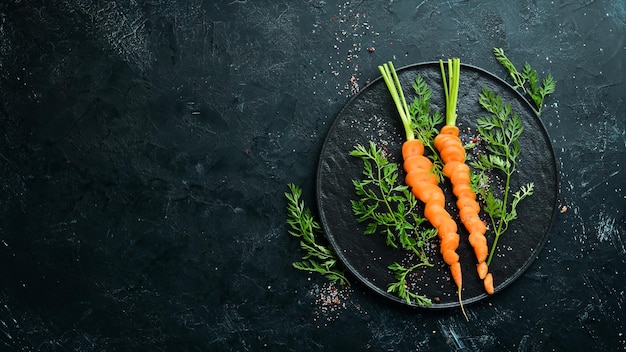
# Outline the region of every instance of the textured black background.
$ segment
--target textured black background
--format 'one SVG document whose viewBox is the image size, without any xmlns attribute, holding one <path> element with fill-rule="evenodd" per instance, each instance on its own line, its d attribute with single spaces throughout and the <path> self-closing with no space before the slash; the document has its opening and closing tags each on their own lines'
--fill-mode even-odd
<svg viewBox="0 0 626 352">
<path fill-rule="evenodd" d="M 171 1 L 5 0 L 0 5 L 0 347 L 6 351 L 230 350 L 447 350 L 508 351 L 623 350 L 626 346 L 624 322 L 626 239 L 624 164 L 626 160 L 625 113 L 626 3 L 610 0 L 480 2 L 284 0 Z M 552 140 L 561 178 L 558 215 L 548 243 L 530 269 L 513 284 L 489 300 L 468 307 L 471 322 L 466 323 L 457 310 L 424 312 L 389 303 L 356 283 L 351 288 L 329 286 L 323 278 L 292 269 L 291 263 L 301 258 L 297 241 L 286 233 L 284 195 L 288 181 L 301 185 L 310 208 L 314 208 L 316 161 L 329 126 L 350 97 L 378 74 L 376 65 L 392 59 L 399 66 L 453 56 L 507 78 L 490 50 L 501 46 L 515 63 L 529 62 L 542 76 L 549 72 L 557 79 L 557 92 L 548 98 L 542 117 Z"/>
</svg>

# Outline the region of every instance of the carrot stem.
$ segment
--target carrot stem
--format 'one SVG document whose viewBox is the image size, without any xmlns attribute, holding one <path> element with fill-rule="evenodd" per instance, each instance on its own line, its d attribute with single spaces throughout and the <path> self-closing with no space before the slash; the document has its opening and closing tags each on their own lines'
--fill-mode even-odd
<svg viewBox="0 0 626 352">
<path fill-rule="evenodd" d="M 406 140 L 411 140 L 415 138 L 411 123 L 411 117 L 409 108 L 406 102 L 400 82 L 392 62 L 390 61 L 386 64 L 378 66 L 378 68 L 385 82 L 395 104 L 402 121 L 405 130 Z"/>
<path fill-rule="evenodd" d="M 456 126 L 457 115 L 456 111 L 458 96 L 460 76 L 460 58 L 455 58 L 453 59 L 448 59 L 447 63 L 448 67 L 448 76 L 446 77 L 445 69 L 443 60 L 440 60 L 440 66 L 442 74 L 444 90 L 446 102 L 446 125 Z"/>
<path fill-rule="evenodd" d="M 493 255 L 494 255 L 498 240 L 501 234 L 506 231 L 505 222 L 501 220 L 498 225 L 497 231 L 494 229 L 495 235 L 494 240 L 490 249 L 490 253 L 486 261 L 487 265 L 490 265 Z M 500 219 L 502 219 L 506 216 L 507 212 L 508 196 L 508 192 L 505 192 L 503 196 L 502 210 L 500 215 Z M 508 190 L 510 185 L 511 174 L 507 172 L 506 175 L 504 190 Z M 494 222 L 492 216 L 492 224 Z M 508 228 L 508 222 L 507 225 Z"/>
</svg>

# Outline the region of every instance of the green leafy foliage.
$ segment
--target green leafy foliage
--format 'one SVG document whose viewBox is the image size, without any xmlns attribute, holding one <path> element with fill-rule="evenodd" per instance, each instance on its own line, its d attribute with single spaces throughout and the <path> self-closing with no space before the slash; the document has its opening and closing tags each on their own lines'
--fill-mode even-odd
<svg viewBox="0 0 626 352">
<path fill-rule="evenodd" d="M 423 229 L 421 225 L 426 222 L 425 218 L 419 214 L 417 206 L 418 202 L 414 195 L 409 191 L 408 187 L 398 181 L 398 164 L 389 162 L 383 155 L 383 151 L 370 141 L 368 148 L 358 144 L 350 154 L 361 159 L 364 165 L 363 174 L 364 178 L 359 180 L 352 180 L 356 193 L 361 199 L 351 201 L 353 211 L 359 222 L 367 222 L 365 234 L 373 234 L 379 232 L 385 235 L 387 245 L 396 248 L 400 247 L 412 251 L 420 256 L 422 260 L 427 261 L 423 248 L 426 241 L 435 236 L 434 229 Z"/>
<path fill-rule="evenodd" d="M 514 84 L 514 89 L 520 89 L 530 97 L 537 109 L 537 112 L 540 116 L 542 109 L 544 100 L 547 95 L 552 94 L 555 90 L 556 82 L 550 74 L 549 74 L 540 82 L 537 72 L 526 62 L 524 63 L 522 71 L 520 73 L 515 66 L 505 54 L 503 49 L 499 48 L 494 48 L 493 50 L 496 60 L 506 68 Z"/>
<path fill-rule="evenodd" d="M 508 228 L 510 221 L 517 219 L 517 207 L 520 201 L 533 194 L 534 184 L 530 183 L 521 186 L 518 191 L 511 190 L 511 178 L 517 167 L 517 158 L 521 153 L 519 139 L 523 131 L 523 126 L 517 114 L 511 114 L 511 105 L 503 103 L 501 97 L 496 95 L 484 87 L 479 96 L 479 103 L 490 115 L 477 118 L 477 129 L 481 140 L 485 142 L 486 153 L 479 155 L 476 160 L 470 163 L 476 172 L 472 175 L 472 185 L 474 189 L 481 197 L 485 204 L 482 210 L 489 216 L 492 229 L 496 235 L 490 251 L 487 263 L 490 264 L 499 238 Z M 501 190 L 497 189 L 493 186 L 494 182 L 490 182 L 490 176 L 495 172 L 499 173 L 504 176 L 504 184 Z M 509 203 L 509 198 L 512 193 L 512 198 Z"/>
<path fill-rule="evenodd" d="M 432 301 L 428 298 L 422 295 L 417 294 L 408 290 L 406 276 L 419 267 L 424 265 L 423 263 L 419 263 L 408 268 L 404 267 L 398 263 L 394 263 L 387 268 L 394 272 L 395 277 L 398 281 L 389 285 L 386 292 L 394 293 L 404 300 L 409 304 L 414 303 L 420 306 L 432 306 Z"/>
<path fill-rule="evenodd" d="M 309 209 L 305 207 L 304 201 L 301 200 L 302 190 L 297 186 L 293 184 L 288 184 L 290 192 L 285 193 L 287 201 L 287 223 L 291 228 L 289 234 L 300 239 L 300 247 L 305 253 L 300 262 L 294 262 L 293 266 L 300 270 L 319 273 L 331 281 L 342 285 L 349 284 L 342 270 L 338 269 L 338 261 L 333 251 L 327 246 L 317 243 L 316 235 L 324 233 L 320 225 L 313 217 Z"/>
<path fill-rule="evenodd" d="M 482 168 L 486 167 L 499 169 L 506 173 L 512 172 L 517 165 L 516 160 L 520 153 L 519 138 L 523 131 L 523 126 L 519 117 L 517 114 L 511 115 L 511 104 L 503 104 L 501 97 L 497 96 L 490 90 L 483 88 L 479 96 L 479 104 L 492 115 L 477 118 L 477 128 L 482 140 L 487 142 L 485 147 L 490 154 L 483 155 L 478 159 L 482 162 L 475 167 Z"/>
<path fill-rule="evenodd" d="M 438 133 L 437 126 L 444 122 L 444 118 L 439 111 L 431 113 L 430 102 L 432 91 L 420 75 L 418 75 L 415 80 L 412 86 L 416 95 L 409 107 L 409 112 L 411 119 L 411 127 L 415 134 L 415 137 L 421 141 L 431 152 L 429 156 L 433 163 L 433 171 L 437 176 L 439 181 L 443 181 L 444 176 L 442 171 L 443 163 L 437 152 L 433 142 L 435 137 Z"/>
<path fill-rule="evenodd" d="M 417 264 L 413 266 L 401 275 L 396 271 L 395 275 L 400 281 L 390 285 L 390 292 L 395 292 L 401 298 L 421 304 L 428 301 L 425 297 L 420 296 L 405 289 L 404 282 L 406 275 L 411 271 L 422 266 L 433 266 L 429 262 L 425 250 L 426 243 L 432 238 L 436 236 L 436 229 L 421 226 L 428 221 L 420 214 L 417 205 L 418 201 L 405 185 L 398 181 L 399 172 L 397 164 L 391 162 L 383 155 L 383 151 L 371 141 L 367 147 L 358 144 L 349 155 L 362 159 L 363 165 L 363 179 L 353 181 L 356 194 L 360 199 L 351 201 L 353 212 L 359 222 L 366 223 L 365 234 L 370 235 L 377 233 L 383 234 L 386 239 L 386 244 L 394 248 L 401 248 L 416 254 L 419 259 Z M 401 268 L 398 264 L 388 267 L 392 270 Z"/>
<path fill-rule="evenodd" d="M 442 115 L 437 111 L 431 114 L 430 101 L 432 91 L 420 75 L 418 75 L 412 85 L 416 95 L 413 101 L 409 106 L 409 110 L 411 118 L 411 127 L 416 133 L 416 138 L 426 145 L 429 146 L 432 151 L 435 151 L 432 141 L 438 132 L 437 126 L 442 123 L 444 119 Z"/>
</svg>

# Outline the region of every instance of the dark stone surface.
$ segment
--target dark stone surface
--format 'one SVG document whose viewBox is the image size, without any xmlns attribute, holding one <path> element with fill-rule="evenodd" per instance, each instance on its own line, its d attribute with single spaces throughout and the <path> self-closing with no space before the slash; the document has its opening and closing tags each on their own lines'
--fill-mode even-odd
<svg viewBox="0 0 626 352">
<path fill-rule="evenodd" d="M 0 4 L 0 260 L 0 349 L 8 351 L 236 350 L 476 350 L 480 351 L 617 350 L 626 348 L 624 318 L 626 281 L 625 116 L 626 7 L 623 1 L 511 1 L 497 6 L 490 2 L 336 1 L 170 1 L 6 0 Z M 546 246 L 526 273 L 499 294 L 467 308 L 472 322 L 466 323 L 457 310 L 417 311 L 388 302 L 357 283 L 349 288 L 329 286 L 323 278 L 294 270 L 290 264 L 300 258 L 297 241 L 286 233 L 284 192 L 289 181 L 302 186 L 310 206 L 314 209 L 315 175 L 321 146 L 333 120 L 352 95 L 379 74 L 375 66 L 390 59 L 399 66 L 453 56 L 506 78 L 490 50 L 502 46 L 514 63 L 527 61 L 543 75 L 551 72 L 559 83 L 541 115 L 556 152 L 560 180 L 559 213 Z"/>
</svg>

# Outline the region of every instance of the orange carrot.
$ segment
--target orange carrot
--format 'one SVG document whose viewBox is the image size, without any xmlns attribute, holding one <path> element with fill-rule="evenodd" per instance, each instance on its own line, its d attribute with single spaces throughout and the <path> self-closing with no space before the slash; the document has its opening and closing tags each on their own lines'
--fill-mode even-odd
<svg viewBox="0 0 626 352">
<path fill-rule="evenodd" d="M 456 283 L 458 287 L 461 287 L 462 283 L 462 273 L 460 263 L 458 261 L 452 265 L 451 266 L 451 272 L 454 282 Z M 467 320 L 467 315 L 466 318 Z"/>
<path fill-rule="evenodd" d="M 488 273 L 485 278 L 484 281 L 484 285 L 485 289 L 488 294 L 493 294 L 494 292 L 493 278 L 491 273 Z"/>
<path fill-rule="evenodd" d="M 398 78 L 392 63 L 389 63 L 378 67 L 387 86 L 397 108 L 405 130 L 406 140 L 402 145 L 403 167 L 407 174 L 405 180 L 406 185 L 410 187 L 414 196 L 425 204 L 424 216 L 438 231 L 438 235 L 440 242 L 440 250 L 445 263 L 449 265 L 453 280 L 457 287 L 458 298 L 464 316 L 468 319 L 464 309 L 461 297 L 462 287 L 462 275 L 459 256 L 456 252 L 459 245 L 459 237 L 456 224 L 445 208 L 445 196 L 442 189 L 438 185 L 438 179 L 432 171 L 432 162 L 424 154 L 424 144 L 415 137 L 411 124 L 411 116 Z"/>
<path fill-rule="evenodd" d="M 459 301 L 466 317 L 462 304 L 461 294 L 462 286 L 462 274 L 459 260 L 459 256 L 456 251 L 459 245 L 459 238 L 456 223 L 445 209 L 445 196 L 442 190 L 437 184 L 437 178 L 428 177 L 428 175 L 435 176 L 432 172 L 432 163 L 427 158 L 421 159 L 429 162 L 413 163 L 409 162 L 419 156 L 408 152 L 402 154 L 406 164 L 408 160 L 411 167 L 405 167 L 408 171 L 404 182 L 410 187 L 413 194 L 420 200 L 425 203 L 424 215 L 429 222 L 438 230 L 438 235 L 440 242 L 440 252 L 442 255 L 445 263 L 449 265 L 453 280 L 458 290 Z M 411 144 L 422 143 L 414 138 L 403 143 L 406 144 Z M 403 148 L 403 152 L 406 150 L 414 151 L 419 150 L 423 151 L 423 148 L 416 148 L 409 147 Z"/>
<path fill-rule="evenodd" d="M 402 154 L 407 156 L 419 156 L 423 155 L 424 151 L 424 145 L 418 140 L 414 139 L 414 137 L 410 139 L 409 140 L 407 136 L 407 140 L 402 146 Z"/>
<path fill-rule="evenodd" d="M 477 265 L 477 270 L 479 274 L 479 277 L 484 280 L 489 273 L 488 272 L 488 267 L 486 263 L 484 261 Z"/>
<path fill-rule="evenodd" d="M 426 169 L 419 169 L 413 170 L 407 174 L 405 181 L 407 184 L 411 183 L 415 183 L 423 181 L 434 185 L 438 185 L 438 180 L 436 176 L 430 170 Z"/>
<path fill-rule="evenodd" d="M 486 261 L 488 253 L 487 241 L 485 235 L 486 227 L 479 216 L 480 206 L 476 200 L 476 195 L 470 184 L 470 169 L 465 163 L 465 149 L 459 137 L 459 130 L 456 124 L 456 101 L 458 94 L 460 63 L 459 59 L 448 60 L 449 78 L 449 83 L 446 78 L 443 61 L 440 61 L 443 79 L 444 90 L 446 98 L 446 124 L 441 128 L 439 133 L 434 140 L 434 144 L 444 164 L 443 171 L 452 184 L 453 192 L 457 198 L 457 205 L 461 221 L 469 233 L 469 242 L 474 250 L 477 261 L 477 271 L 479 278 L 483 280 L 486 292 L 490 294 L 494 293 L 493 282 L 493 275 L 489 273 Z"/>
<path fill-rule="evenodd" d="M 403 161 L 405 162 L 403 166 L 405 171 L 405 172 L 409 173 L 410 171 L 418 169 L 426 169 L 432 164 L 428 158 L 422 155 L 414 155 Z"/>
</svg>

